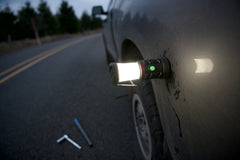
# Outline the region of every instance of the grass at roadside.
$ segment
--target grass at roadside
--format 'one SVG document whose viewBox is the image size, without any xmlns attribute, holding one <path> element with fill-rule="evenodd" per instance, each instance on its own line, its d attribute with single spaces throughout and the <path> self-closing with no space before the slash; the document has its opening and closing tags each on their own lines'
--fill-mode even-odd
<svg viewBox="0 0 240 160">
<path fill-rule="evenodd" d="M 1 42 L 0 45 L 0 55 L 2 55 L 8 53 L 25 48 L 33 46 L 37 46 L 38 45 L 36 39 L 25 39 L 27 40 L 12 41 L 11 43 Z M 86 35 L 98 33 L 102 32 L 101 28 L 93 31 L 86 31 L 82 33 L 72 34 L 65 34 L 49 36 L 41 37 L 40 40 L 42 44 L 58 40 L 74 37 L 82 35 Z"/>
</svg>

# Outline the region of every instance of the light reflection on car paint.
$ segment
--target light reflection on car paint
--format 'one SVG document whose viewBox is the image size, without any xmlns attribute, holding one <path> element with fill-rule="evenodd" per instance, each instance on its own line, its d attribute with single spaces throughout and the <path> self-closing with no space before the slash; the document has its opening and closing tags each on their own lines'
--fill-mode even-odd
<svg viewBox="0 0 240 160">
<path fill-rule="evenodd" d="M 194 59 L 194 60 L 196 64 L 196 68 L 195 73 L 211 73 L 214 67 L 214 65 L 211 59 L 207 58 L 197 58 L 199 59 Z"/>
</svg>

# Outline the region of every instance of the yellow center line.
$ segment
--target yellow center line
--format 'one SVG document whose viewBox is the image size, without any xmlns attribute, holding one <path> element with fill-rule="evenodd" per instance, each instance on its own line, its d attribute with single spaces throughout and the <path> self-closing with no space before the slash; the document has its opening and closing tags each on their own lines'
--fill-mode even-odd
<svg viewBox="0 0 240 160">
<path fill-rule="evenodd" d="M 68 43 L 50 50 L 44 52 L 39 54 L 39 55 L 33 57 L 18 64 L 0 73 L 0 76 L 2 76 L 20 67 L 22 68 L 19 69 L 13 72 L 5 77 L 1 79 L 0 80 L 0 84 L 4 83 L 4 82 L 18 74 L 23 71 L 27 69 L 41 61 L 54 54 L 66 48 L 83 41 L 91 38 L 95 36 L 95 35 L 92 36 L 84 37 L 75 41 Z M 25 66 L 23 66 L 24 64 Z M 30 62 L 32 63 L 29 63 Z M 28 63 L 30 64 L 27 64 Z M 28 65 L 25 65 L 26 64 Z"/>
<path fill-rule="evenodd" d="M 35 56 L 24 61 L 6 70 L 0 73 L 0 77 L 6 74 L 7 74 L 12 71 L 30 62 L 33 60 L 38 58 L 44 55 L 45 54 L 46 54 L 50 51 L 45 51 L 47 52 L 44 52 Z"/>
</svg>

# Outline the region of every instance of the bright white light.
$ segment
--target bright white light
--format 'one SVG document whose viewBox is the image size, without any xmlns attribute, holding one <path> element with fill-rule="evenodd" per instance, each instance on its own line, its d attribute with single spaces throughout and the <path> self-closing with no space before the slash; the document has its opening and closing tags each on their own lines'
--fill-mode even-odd
<svg viewBox="0 0 240 160">
<path fill-rule="evenodd" d="M 140 67 L 138 63 L 139 62 L 134 62 L 136 63 L 117 63 L 118 72 L 119 76 L 119 82 L 122 82 L 127 81 L 140 79 L 141 73 Z"/>
<path fill-rule="evenodd" d="M 211 59 L 207 58 L 203 58 L 201 59 L 194 59 L 195 62 L 197 66 L 196 69 L 195 73 L 208 73 L 212 72 L 214 65 Z"/>
</svg>

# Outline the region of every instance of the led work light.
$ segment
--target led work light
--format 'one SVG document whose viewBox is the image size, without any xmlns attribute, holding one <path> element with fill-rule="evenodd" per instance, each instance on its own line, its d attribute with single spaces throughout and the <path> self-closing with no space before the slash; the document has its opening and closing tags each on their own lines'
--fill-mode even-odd
<svg viewBox="0 0 240 160">
<path fill-rule="evenodd" d="M 113 84 L 127 86 L 134 86 L 134 85 L 133 81 L 140 80 L 148 79 L 165 78 L 169 77 L 170 71 L 170 64 L 168 59 L 164 57 L 157 59 L 144 60 L 140 60 L 136 62 L 126 63 L 112 63 L 109 65 Z"/>
</svg>

